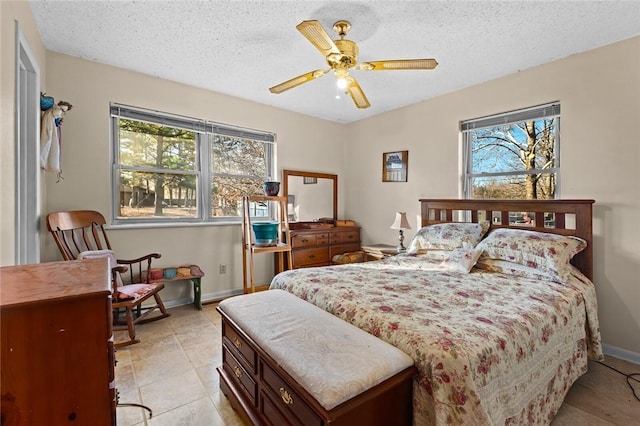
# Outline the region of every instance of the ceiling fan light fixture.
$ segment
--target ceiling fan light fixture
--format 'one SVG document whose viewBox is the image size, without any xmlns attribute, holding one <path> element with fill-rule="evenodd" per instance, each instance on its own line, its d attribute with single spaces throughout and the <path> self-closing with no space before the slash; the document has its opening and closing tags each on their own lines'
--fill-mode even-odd
<svg viewBox="0 0 640 426">
<path fill-rule="evenodd" d="M 345 69 L 335 69 L 334 73 L 337 79 L 336 83 L 338 88 L 339 89 L 343 91 L 348 88 L 349 82 L 349 74 L 347 70 Z"/>
<path fill-rule="evenodd" d="M 334 24 L 334 30 L 340 38 L 336 40 L 332 40 L 318 20 L 302 21 L 296 28 L 306 38 L 322 53 L 330 68 L 326 70 L 321 69 L 306 73 L 272 87 L 268 89 L 273 93 L 281 93 L 305 83 L 323 76 L 332 70 L 336 77 L 336 99 L 340 99 L 340 92 L 350 95 L 355 105 L 362 109 L 370 107 L 370 103 L 356 79 L 349 74 L 350 70 L 372 71 L 391 70 L 430 70 L 437 67 L 438 63 L 434 58 L 427 59 L 387 60 L 358 63 L 359 48 L 355 42 L 345 38 L 351 28 L 351 24 L 347 21 L 339 21 Z"/>
</svg>

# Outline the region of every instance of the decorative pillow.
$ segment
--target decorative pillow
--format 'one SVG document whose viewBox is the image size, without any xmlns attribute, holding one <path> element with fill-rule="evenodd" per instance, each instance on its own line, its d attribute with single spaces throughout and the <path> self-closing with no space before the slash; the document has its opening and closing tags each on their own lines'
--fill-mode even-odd
<svg viewBox="0 0 640 426">
<path fill-rule="evenodd" d="M 411 254 L 425 254 L 430 255 L 432 250 L 445 250 L 449 251 L 458 248 L 474 248 L 482 238 L 489 228 L 489 222 L 481 223 L 446 223 L 430 225 L 420 229 L 412 239 L 407 250 Z"/>
<path fill-rule="evenodd" d="M 478 260 L 483 250 L 475 249 L 470 249 L 458 248 L 451 251 L 444 259 L 440 265 L 443 266 L 451 270 L 452 270 L 464 273 L 469 273 Z"/>
<path fill-rule="evenodd" d="M 109 262 L 109 268 L 113 268 L 119 265 L 118 264 L 114 252 L 111 250 L 93 250 L 89 251 L 84 251 L 79 253 L 77 259 L 79 260 L 88 259 L 103 258 L 107 258 Z M 123 283 L 120 274 L 116 274 L 116 286 L 119 290 L 123 285 Z M 118 294 L 114 294 L 114 298 L 118 299 L 126 299 L 131 297 L 123 294 L 121 298 L 119 291 Z"/>
<path fill-rule="evenodd" d="M 512 275 L 519 277 L 531 278 L 539 280 L 559 280 L 557 276 L 553 276 L 545 275 L 541 270 L 523 265 L 522 264 L 496 259 L 492 259 L 481 256 L 474 267 L 479 269 L 501 273 Z"/>
<path fill-rule="evenodd" d="M 540 274 L 558 278 L 565 283 L 572 271 L 569 262 L 573 256 L 583 250 L 586 246 L 586 242 L 581 238 L 541 232 L 516 229 L 500 228 L 491 232 L 476 248 L 483 250 L 480 262 L 486 258 L 504 260 L 520 264 L 531 268 L 538 269 Z"/>
</svg>

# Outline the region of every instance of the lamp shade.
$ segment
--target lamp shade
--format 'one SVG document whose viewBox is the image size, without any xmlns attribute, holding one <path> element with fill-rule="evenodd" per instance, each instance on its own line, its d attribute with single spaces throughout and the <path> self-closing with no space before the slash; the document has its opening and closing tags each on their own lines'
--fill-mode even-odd
<svg viewBox="0 0 640 426">
<path fill-rule="evenodd" d="M 396 214 L 394 222 L 391 226 L 390 228 L 396 230 L 407 229 L 411 229 L 411 227 L 408 221 L 406 214 L 406 212 L 396 212 Z"/>
</svg>

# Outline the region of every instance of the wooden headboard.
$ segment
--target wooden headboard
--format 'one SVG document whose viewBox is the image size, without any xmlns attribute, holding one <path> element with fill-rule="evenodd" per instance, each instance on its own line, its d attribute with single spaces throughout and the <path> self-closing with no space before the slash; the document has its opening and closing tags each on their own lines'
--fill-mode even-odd
<svg viewBox="0 0 640 426">
<path fill-rule="evenodd" d="M 450 199 L 420 199 L 421 207 L 421 227 L 436 223 L 455 222 L 477 222 L 487 220 L 491 220 L 491 228 L 513 228 L 568 235 L 579 237 L 587 241 L 587 248 L 575 256 L 571 262 L 585 275 L 593 281 L 592 212 L 592 206 L 595 200 L 472 200 Z M 528 215 L 531 223 L 526 223 L 524 219 Z"/>
</svg>

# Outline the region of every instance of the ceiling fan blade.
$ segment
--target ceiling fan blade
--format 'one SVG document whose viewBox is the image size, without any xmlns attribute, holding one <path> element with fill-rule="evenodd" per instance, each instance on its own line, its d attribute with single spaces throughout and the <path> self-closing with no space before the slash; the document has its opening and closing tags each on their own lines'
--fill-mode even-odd
<svg viewBox="0 0 640 426">
<path fill-rule="evenodd" d="M 370 104 L 367 98 L 362 89 L 357 82 L 352 76 L 347 77 L 348 82 L 348 86 L 347 90 L 352 99 L 357 107 L 363 109 L 370 107 Z"/>
<path fill-rule="evenodd" d="M 355 68 L 362 70 L 368 71 L 391 70 L 430 70 L 437 67 L 438 63 L 435 59 L 410 59 L 406 60 L 389 60 L 365 62 L 360 64 Z"/>
<path fill-rule="evenodd" d="M 269 91 L 272 93 L 278 94 L 307 82 L 321 77 L 325 75 L 329 70 L 317 69 L 319 70 L 312 71 L 293 78 L 270 88 Z"/>
<path fill-rule="evenodd" d="M 295 27 L 322 53 L 325 57 L 331 53 L 340 54 L 340 51 L 319 22 L 316 20 L 312 20 L 308 21 L 303 21 Z"/>
</svg>

